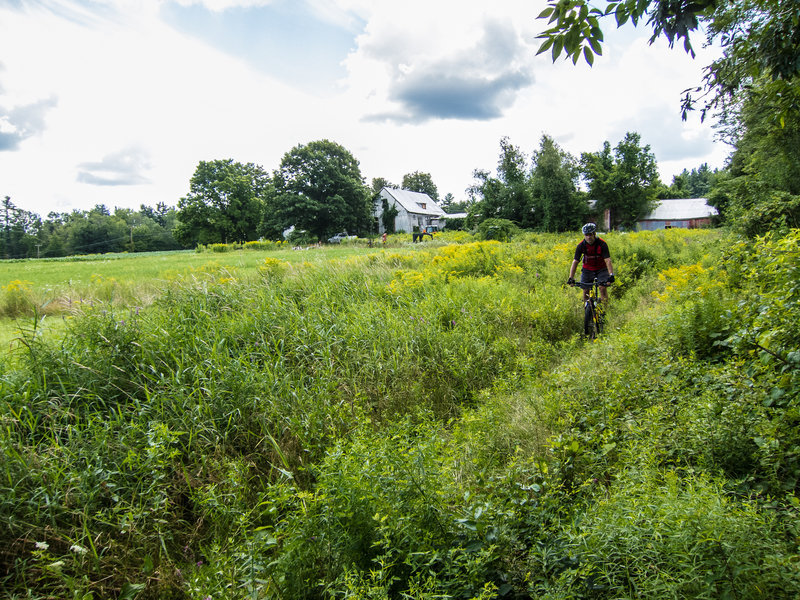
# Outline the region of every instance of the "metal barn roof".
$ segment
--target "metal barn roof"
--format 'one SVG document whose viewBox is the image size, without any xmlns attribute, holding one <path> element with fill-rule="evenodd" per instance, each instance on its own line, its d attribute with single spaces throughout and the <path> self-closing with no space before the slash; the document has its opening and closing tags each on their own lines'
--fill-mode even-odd
<svg viewBox="0 0 800 600">
<path fill-rule="evenodd" d="M 438 217 L 444 215 L 445 211 L 431 198 L 427 194 L 401 189 L 384 187 L 381 191 L 382 196 L 384 193 L 399 204 L 409 213 Z"/>
<path fill-rule="evenodd" d="M 641 220 L 674 221 L 706 218 L 718 214 L 717 209 L 709 205 L 706 198 L 691 198 L 689 199 L 670 199 L 660 200 L 658 205 L 650 214 L 643 216 Z"/>
</svg>

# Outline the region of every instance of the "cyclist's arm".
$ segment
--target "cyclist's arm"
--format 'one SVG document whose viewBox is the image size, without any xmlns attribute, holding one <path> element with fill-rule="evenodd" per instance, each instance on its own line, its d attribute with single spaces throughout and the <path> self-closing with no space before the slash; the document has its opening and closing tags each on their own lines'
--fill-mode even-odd
<svg viewBox="0 0 800 600">
<path fill-rule="evenodd" d="M 605 261 L 606 267 L 608 270 L 609 274 L 614 274 L 612 262 L 610 257 L 604 259 Z"/>
<path fill-rule="evenodd" d="M 573 279 L 577 268 L 578 263 L 579 265 L 579 260 L 575 259 L 572 263 L 570 268 L 569 275 L 569 279 Z"/>
</svg>

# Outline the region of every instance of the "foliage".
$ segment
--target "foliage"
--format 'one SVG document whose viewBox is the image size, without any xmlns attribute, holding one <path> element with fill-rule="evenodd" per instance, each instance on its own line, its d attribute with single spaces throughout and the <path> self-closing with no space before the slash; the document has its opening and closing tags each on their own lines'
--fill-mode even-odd
<svg viewBox="0 0 800 600">
<path fill-rule="evenodd" d="M 659 198 L 663 199 L 672 198 L 708 198 L 710 193 L 722 176 L 722 174 L 717 168 L 712 172 L 707 163 L 703 163 L 699 168 L 693 168 L 690 173 L 686 168 L 679 175 L 674 175 L 672 183 L 665 192 L 660 193 Z"/>
<path fill-rule="evenodd" d="M 612 225 L 621 225 L 631 230 L 637 221 L 652 209 L 660 183 L 655 158 L 651 151 L 649 145 L 641 146 L 641 136 L 637 133 L 628 132 L 615 148 L 612 155 L 610 144 L 606 141 L 602 151 L 594 153 L 584 153 L 581 158 L 581 170 L 588 183 L 590 198 L 597 200 L 596 209 L 601 210 L 609 209 L 611 213 Z"/>
<path fill-rule="evenodd" d="M 14 205 L 9 196 L 4 196 L 0 210 L 0 216 L 2 232 L 0 239 L 0 255 L 4 258 L 12 258 L 31 255 L 43 226 L 40 218 L 35 214 L 19 209 Z"/>
<path fill-rule="evenodd" d="M 787 236 L 779 237 L 769 234 L 750 243 L 741 242 L 731 248 L 729 261 L 732 275 L 743 289 L 743 297 L 738 304 L 735 314 L 738 322 L 732 335 L 727 342 L 747 357 L 756 354 L 763 365 L 770 365 L 777 378 L 769 400 L 786 402 L 800 394 L 800 357 L 795 334 L 796 324 L 800 318 L 800 295 L 798 287 L 798 261 L 800 257 L 800 230 L 794 229 Z"/>
<path fill-rule="evenodd" d="M 662 474 L 625 472 L 609 498 L 600 501 L 588 511 L 577 538 L 575 550 L 582 562 L 578 574 L 599 598 L 640 597 L 652 598 L 666 596 L 700 598 L 740 597 L 757 598 L 788 597 L 800 593 L 800 581 L 786 555 L 778 552 L 773 539 L 780 534 L 771 515 L 759 511 L 753 504 L 731 502 L 716 483 L 702 476 L 681 478 L 674 471 Z"/>
<path fill-rule="evenodd" d="M 388 200 L 382 196 L 381 201 L 382 206 L 381 215 L 381 219 L 383 230 L 387 233 L 395 233 L 396 218 L 399 213 L 399 209 L 395 205 L 389 206 Z"/>
<path fill-rule="evenodd" d="M 528 227 L 532 225 L 533 212 L 531 192 L 527 175 L 526 157 L 519 148 L 512 145 L 507 137 L 500 140 L 501 151 L 497 169 L 498 177 L 493 177 L 486 171 L 476 170 L 473 175 L 477 182 L 469 190 L 472 201 L 469 213 L 474 216 L 472 225 L 486 219 L 501 219 L 512 221 L 520 227 Z"/>
<path fill-rule="evenodd" d="M 178 202 L 178 224 L 175 230 L 175 237 L 185 246 L 214 243 L 243 242 L 255 240 L 259 220 L 268 186 L 267 175 L 261 167 L 252 163 L 244 164 L 228 160 L 200 161 L 190 181 L 190 192 Z"/>
<path fill-rule="evenodd" d="M 797 228 L 800 223 L 800 115 L 800 108 L 790 111 L 778 120 L 774 118 L 775 103 L 768 89 L 781 84 L 759 81 L 749 88 L 747 99 L 742 102 L 734 116 L 730 116 L 726 124 L 728 141 L 735 146 L 727 178 L 719 182 L 711 197 L 711 201 L 733 227 L 749 236 L 762 235 L 773 229 Z M 783 89 L 781 98 L 792 98 L 796 107 L 800 107 L 800 87 Z"/>
<path fill-rule="evenodd" d="M 533 154 L 532 163 L 531 187 L 534 200 L 534 209 L 537 229 L 551 232 L 578 229 L 585 220 L 588 208 L 584 198 L 577 193 L 578 171 L 576 160 L 562 149 L 548 135 L 543 135 L 540 144 L 540 149 Z"/>
<path fill-rule="evenodd" d="M 401 187 L 403 189 L 426 194 L 436 202 L 439 202 L 439 196 L 438 189 L 434 182 L 430 173 L 416 171 L 403 175 Z"/>
<path fill-rule="evenodd" d="M 663 34 L 671 46 L 677 41 L 683 40 L 684 50 L 694 56 L 690 35 L 702 25 L 707 34 L 707 44 L 721 44 L 722 56 L 706 66 L 703 96 L 710 95 L 703 107 L 703 115 L 718 107 L 723 107 L 742 91 L 746 93 L 753 79 L 767 78 L 783 87 L 796 87 L 800 73 L 800 41 L 797 12 L 790 6 L 778 0 L 675 1 L 659 0 L 609 0 L 603 6 L 593 6 L 584 0 L 552 1 L 538 16 L 552 26 L 539 36 L 543 40 L 538 53 L 550 50 L 554 62 L 562 52 L 576 64 L 582 55 L 591 66 L 596 55 L 602 55 L 603 33 L 599 20 L 613 15 L 618 28 L 630 21 L 636 26 L 646 15 L 648 24 L 652 29 L 651 44 Z M 773 114 L 778 118 L 798 109 L 791 99 L 775 88 L 771 92 Z M 688 90 L 683 102 L 684 114 L 697 103 L 692 94 L 702 90 Z"/>
<path fill-rule="evenodd" d="M 17 280 L 10 281 L 7 285 L 2 286 L 3 296 L 3 300 L 0 306 L 0 314 L 9 317 L 18 317 L 29 312 L 33 304 L 31 298 L 32 282 L 25 280 Z"/>
<path fill-rule="evenodd" d="M 476 233 L 477 237 L 482 240 L 494 240 L 503 242 L 508 241 L 515 234 L 519 232 L 519 229 L 513 222 L 506 219 L 499 219 L 494 218 L 481 221 L 477 228 Z"/>
<path fill-rule="evenodd" d="M 533 153 L 531 168 L 527 167 L 527 158 L 521 150 L 511 144 L 507 137 L 500 140 L 501 151 L 496 177 L 492 177 L 487 171 L 477 170 L 473 174 L 477 181 L 469 190 L 471 200 L 468 206 L 469 214 L 466 225 L 473 226 L 487 219 L 501 219 L 513 222 L 519 227 L 545 231 L 561 231 L 574 228 L 582 221 L 588 210 L 585 198 L 577 190 L 578 173 L 574 158 L 557 146 L 550 137 L 543 135 L 539 149 Z"/>
<path fill-rule="evenodd" d="M 345 231 L 356 234 L 370 232 L 372 221 L 372 210 L 371 195 L 363 180 L 358 162 L 350 152 L 337 143 L 327 140 L 319 140 L 295 147 L 285 154 L 278 169 L 273 174 L 273 190 L 268 199 L 261 230 L 268 238 L 277 239 L 284 230 L 292 226 L 309 232 L 319 240 L 325 239 L 336 232 Z"/>
</svg>

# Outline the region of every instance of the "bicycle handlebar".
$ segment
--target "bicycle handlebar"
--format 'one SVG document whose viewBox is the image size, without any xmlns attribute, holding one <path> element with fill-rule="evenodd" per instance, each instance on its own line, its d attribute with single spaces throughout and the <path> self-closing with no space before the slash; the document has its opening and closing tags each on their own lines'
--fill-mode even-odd
<svg viewBox="0 0 800 600">
<path fill-rule="evenodd" d="M 595 285 L 595 282 L 589 283 L 578 282 L 574 282 L 568 285 L 575 287 L 580 287 L 584 289 L 589 289 Z M 597 285 L 601 287 L 607 287 L 613 284 L 607 281 L 605 282 L 597 282 Z"/>
</svg>

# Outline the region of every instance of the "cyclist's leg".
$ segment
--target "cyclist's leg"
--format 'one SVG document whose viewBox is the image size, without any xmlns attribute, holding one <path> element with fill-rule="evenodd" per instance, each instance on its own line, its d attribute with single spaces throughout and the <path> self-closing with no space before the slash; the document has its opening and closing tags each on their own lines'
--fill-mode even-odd
<svg viewBox="0 0 800 600">
<path fill-rule="evenodd" d="M 583 302 L 585 303 L 588 301 L 590 292 L 589 287 L 593 282 L 596 276 L 596 272 L 583 269 L 582 268 L 580 282 L 582 287 L 583 293 Z"/>
<path fill-rule="evenodd" d="M 608 282 L 610 275 L 607 269 L 603 269 L 599 271 L 598 270 L 597 275 L 598 283 L 603 284 Z M 599 289 L 600 293 L 600 300 L 603 306 L 607 306 L 608 300 L 608 293 L 607 286 L 601 285 Z"/>
</svg>

